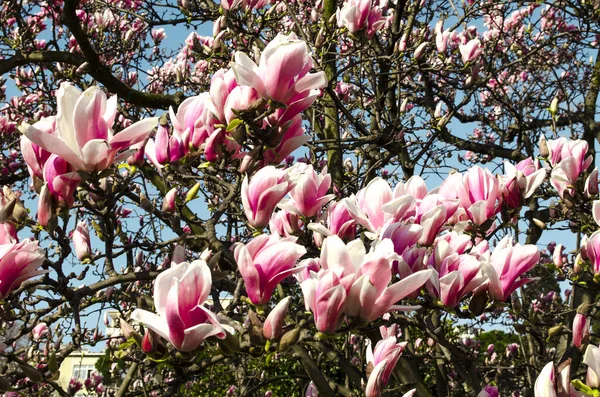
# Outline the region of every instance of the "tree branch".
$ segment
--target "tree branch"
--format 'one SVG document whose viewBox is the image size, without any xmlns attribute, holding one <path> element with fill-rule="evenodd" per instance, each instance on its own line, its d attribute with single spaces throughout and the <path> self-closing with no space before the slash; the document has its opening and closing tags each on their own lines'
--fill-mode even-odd
<svg viewBox="0 0 600 397">
<path fill-rule="evenodd" d="M 68 27 L 75 38 L 89 66 L 89 74 L 95 79 L 106 87 L 110 91 L 115 93 L 126 102 L 142 107 L 167 109 L 171 106 L 176 107 L 185 99 L 183 93 L 179 92 L 173 95 L 145 93 L 134 89 L 130 87 L 118 79 L 102 62 L 99 56 L 94 49 L 86 34 L 81 27 L 76 12 L 80 0 L 67 0 L 64 4 L 64 8 L 63 23 Z"/>
</svg>

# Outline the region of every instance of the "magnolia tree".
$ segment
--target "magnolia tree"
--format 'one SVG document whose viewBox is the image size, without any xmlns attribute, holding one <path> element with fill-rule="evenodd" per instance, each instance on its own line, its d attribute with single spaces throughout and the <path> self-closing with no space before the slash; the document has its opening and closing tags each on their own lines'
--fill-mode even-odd
<svg viewBox="0 0 600 397">
<path fill-rule="evenodd" d="M 0 258 L 0 386 L 5 396 L 38 395 L 159 396 L 163 395 L 274 396 L 600 396 L 600 314 L 596 303 L 600 280 L 600 203 L 595 154 L 600 67 L 600 15 L 594 2 L 321 0 L 312 3 L 287 0 L 162 1 L 118 0 L 7 0 L 0 8 L 1 133 Z M 59 383 L 61 362 L 90 349 L 104 353 L 89 379 Z M 116 313 L 119 334 L 102 335 L 108 312 Z"/>
</svg>

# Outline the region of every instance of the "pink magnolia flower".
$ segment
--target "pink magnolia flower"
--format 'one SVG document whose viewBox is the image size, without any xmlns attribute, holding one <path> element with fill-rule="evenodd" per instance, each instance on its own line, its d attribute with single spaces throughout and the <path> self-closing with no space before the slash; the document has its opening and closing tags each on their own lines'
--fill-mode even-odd
<svg viewBox="0 0 600 397">
<path fill-rule="evenodd" d="M 45 259 L 44 251 L 38 247 L 38 242 L 27 239 L 22 242 L 17 242 L 5 244 L 0 244 L 0 299 L 4 298 L 14 289 L 19 287 L 23 281 L 38 275 L 46 273 L 47 271 L 37 269 L 41 266 Z"/>
<path fill-rule="evenodd" d="M 163 212 L 172 214 L 176 212 L 176 204 L 177 192 L 177 188 L 172 188 L 165 196 L 162 204 L 161 209 Z"/>
<path fill-rule="evenodd" d="M 111 166 L 113 163 L 127 158 L 132 153 L 128 150 L 133 145 L 144 140 L 157 124 L 159 118 L 151 118 L 140 121 L 126 128 L 114 136 L 112 129 L 117 112 L 117 100 L 116 95 L 107 100 L 106 95 L 99 87 L 93 86 L 82 92 L 70 83 L 63 83 L 57 92 L 57 101 L 56 130 L 50 134 L 37 127 L 37 123 L 33 125 L 24 124 L 21 128 L 23 133 L 35 144 L 41 148 L 55 154 L 71 164 L 76 170 L 91 171 L 101 171 Z"/>
<path fill-rule="evenodd" d="M 308 136 L 304 135 L 304 129 L 302 126 L 302 116 L 298 114 L 283 125 L 279 125 L 277 134 L 281 137 L 278 144 L 275 148 L 271 148 L 266 151 L 264 155 L 263 165 L 268 163 L 277 164 L 281 163 L 284 159 L 311 139 Z"/>
<path fill-rule="evenodd" d="M 395 253 L 402 255 L 406 249 L 409 249 L 413 246 L 415 246 L 422 236 L 423 228 L 419 225 L 408 223 L 396 222 L 387 226 L 382 230 L 381 237 L 383 239 L 390 239 L 393 244 Z"/>
<path fill-rule="evenodd" d="M 248 183 L 248 176 L 244 178 L 241 189 L 242 202 L 246 216 L 250 225 L 256 228 L 260 228 L 268 225 L 272 213 L 274 209 L 288 192 L 294 187 L 287 172 L 276 168 L 272 166 L 268 166 L 261 169 L 253 175 L 252 179 Z"/>
<path fill-rule="evenodd" d="M 577 348 L 581 347 L 582 343 L 587 337 L 589 333 L 590 321 L 592 319 L 587 319 L 583 314 L 577 313 L 574 319 L 572 328 L 573 336 L 573 343 Z"/>
<path fill-rule="evenodd" d="M 512 344 L 508 344 L 506 348 L 506 357 L 508 358 L 517 356 L 520 345 L 516 343 L 510 343 Z"/>
<path fill-rule="evenodd" d="M 8 244 L 20 241 L 19 240 L 17 234 L 16 228 L 12 222 L 0 222 L 0 244 Z"/>
<path fill-rule="evenodd" d="M 501 201 L 501 194 L 498 180 L 493 176 L 489 170 L 477 166 L 468 170 L 462 177 L 462 185 L 450 187 L 455 190 L 457 197 L 460 201 L 470 220 L 477 225 L 481 225 L 490 218 L 496 215 L 499 206 L 496 202 Z M 448 178 L 439 190 L 443 190 L 449 184 L 456 183 L 456 178 Z"/>
<path fill-rule="evenodd" d="M 247 86 L 236 86 L 227 94 L 226 101 L 223 106 L 223 115 L 221 120 L 228 124 L 236 117 L 234 110 L 239 111 L 245 110 L 252 106 L 254 102 L 258 99 L 258 94 L 254 88 Z"/>
<path fill-rule="evenodd" d="M 225 113 L 226 103 L 232 91 L 238 86 L 233 71 L 230 70 L 221 69 L 215 73 L 211 79 L 210 90 L 209 89 L 210 101 L 205 102 L 216 119 L 224 123 L 226 119 Z M 251 102 L 246 102 L 246 107 L 250 105 Z"/>
<path fill-rule="evenodd" d="M 267 339 L 273 340 L 280 338 L 283 332 L 283 326 L 285 322 L 285 318 L 291 297 L 286 297 L 278 303 L 268 315 L 263 326 L 263 336 Z"/>
<path fill-rule="evenodd" d="M 477 396 L 478 397 L 499 397 L 499 393 L 498 388 L 494 386 L 486 385 Z"/>
<path fill-rule="evenodd" d="M 313 61 L 308 46 L 293 33 L 286 36 L 280 33 L 267 45 L 262 54 L 258 66 L 245 54 L 241 52 L 235 52 L 235 62 L 232 67 L 239 85 L 251 86 L 257 91 L 260 97 L 289 105 L 300 98 L 312 97 L 313 102 L 316 98 L 317 93 L 311 91 L 325 87 L 327 83 L 324 71 L 312 74 L 309 72 L 313 65 Z"/>
<path fill-rule="evenodd" d="M 596 231 L 587 239 L 587 243 L 585 245 L 585 254 L 589 260 L 594 274 L 600 274 L 600 231 Z"/>
<path fill-rule="evenodd" d="M 491 299 L 499 301 L 506 301 L 515 290 L 521 286 L 534 280 L 534 278 L 524 278 L 517 280 L 520 276 L 528 271 L 536 265 L 539 261 L 540 255 L 539 251 L 535 245 L 521 245 L 519 244 L 513 245 L 511 236 L 505 236 L 498 244 L 488 259 L 483 261 L 483 271 L 488 278 L 488 293 Z"/>
<path fill-rule="evenodd" d="M 436 37 L 436 47 L 439 53 L 443 54 L 444 52 L 445 54 L 448 45 L 448 41 L 450 37 L 451 33 L 450 29 L 446 29 L 445 31 L 441 32 L 437 32 Z"/>
<path fill-rule="evenodd" d="M 390 336 L 384 335 L 385 330 L 382 330 L 383 339 L 376 344 L 374 352 L 370 343 L 368 344 L 366 354 L 366 362 L 373 364 L 373 369 L 368 380 L 365 393 L 366 397 L 375 397 L 380 396 L 382 391 L 387 385 L 392 372 L 399 358 L 408 342 L 397 343 L 396 336 Z"/>
<path fill-rule="evenodd" d="M 327 212 L 327 217 L 326 221 L 327 229 L 333 234 L 337 235 L 343 239 L 354 239 L 356 232 L 356 222 L 343 202 L 334 202 L 329 204 Z"/>
<path fill-rule="evenodd" d="M 323 245 L 319 262 L 322 270 L 317 273 L 311 272 L 309 278 L 303 281 L 302 286 L 306 307 L 311 309 L 315 315 L 315 321 L 318 329 L 323 332 L 335 332 L 344 314 L 366 321 L 372 321 L 390 311 L 397 310 L 410 310 L 415 308 L 400 306 L 396 303 L 418 289 L 433 275 L 431 270 L 419 271 L 389 286 L 392 279 L 391 263 L 400 257 L 395 253 L 392 241 L 388 239 L 383 240 L 368 254 L 360 238 L 345 245 L 337 235 L 326 237 Z"/>
<path fill-rule="evenodd" d="M 552 169 L 550 177 L 550 182 L 557 191 L 560 197 L 564 198 L 566 193 L 571 196 L 574 196 L 575 190 L 575 185 L 580 173 L 577 166 L 575 158 L 571 156 L 566 158 L 559 163 Z"/>
<path fill-rule="evenodd" d="M 361 263 L 357 260 L 360 256 L 360 249 L 357 254 L 350 254 L 360 265 L 355 274 L 355 278 L 348 293 L 347 310 L 347 316 L 359 318 L 366 321 L 373 321 L 387 312 L 398 310 L 410 310 L 415 308 L 396 305 L 399 301 L 421 288 L 427 280 L 431 278 L 433 272 L 429 270 L 418 271 L 393 284 L 389 285 L 392 280 L 391 261 L 397 258 L 393 248 L 393 243 L 388 238 L 380 241 L 374 250 L 363 257 Z M 343 254 L 341 250 L 340 240 L 336 235 L 329 238 L 337 242 L 329 245 L 326 255 L 335 257 L 336 251 Z M 321 266 L 326 269 L 322 261 Z"/>
<path fill-rule="evenodd" d="M 370 232 L 375 233 L 383 227 L 385 223 L 390 217 L 388 212 L 395 213 L 398 206 L 405 202 L 409 202 L 402 207 L 409 206 L 410 202 L 414 204 L 414 199 L 409 196 L 403 196 L 399 198 L 395 198 L 391 188 L 386 180 L 378 177 L 370 181 L 367 186 L 359 191 L 356 196 L 352 196 L 343 200 L 348 210 L 357 222 L 369 230 Z M 407 211 L 398 211 L 402 213 Z"/>
<path fill-rule="evenodd" d="M 597 346 L 590 344 L 587 348 L 583 358 L 583 362 L 588 366 L 586 377 L 586 382 L 587 386 L 594 388 L 600 388 L 600 350 Z"/>
<path fill-rule="evenodd" d="M 417 46 L 413 53 L 413 58 L 418 61 L 422 58 L 429 43 L 426 41 L 424 41 Z M 439 106 L 436 108 L 436 112 L 438 112 Z M 436 115 L 436 117 L 441 117 L 437 115 Z M 441 107 L 441 102 L 439 104 Z"/>
<path fill-rule="evenodd" d="M 285 278 L 302 270 L 302 267 L 296 267 L 297 260 L 307 252 L 303 246 L 296 244 L 296 238 L 280 238 L 275 235 L 261 235 L 251 240 L 248 244 L 237 243 L 234 249 L 234 256 L 240 272 L 244 280 L 248 297 L 254 305 L 263 305 L 268 302 L 276 286 Z"/>
<path fill-rule="evenodd" d="M 315 384 L 311 381 L 307 387 L 307 388 L 305 392 L 305 397 L 319 397 L 318 391 Z"/>
<path fill-rule="evenodd" d="M 418 200 L 415 217 L 414 221 L 422 227 L 423 231 L 419 243 L 425 246 L 431 245 L 444 226 L 449 223 L 450 218 L 454 216 L 460 205 L 459 200 L 454 200 L 442 199 L 438 193 L 428 193 L 422 200 Z"/>
<path fill-rule="evenodd" d="M 338 27 L 346 27 L 350 33 L 355 33 L 365 27 L 367 22 L 372 5 L 370 0 L 349 0 L 344 3 L 343 7 L 338 9 L 336 14 L 337 20 Z"/>
<path fill-rule="evenodd" d="M 44 322 L 38 324 L 33 328 L 32 332 L 32 336 L 34 341 L 39 341 L 43 336 L 48 335 L 49 329 L 46 323 Z"/>
<path fill-rule="evenodd" d="M 180 104 L 176 114 L 171 106 L 169 112 L 170 120 L 173 126 L 174 133 L 181 138 L 184 145 L 184 150 L 188 150 L 189 146 L 199 148 L 204 143 L 214 130 L 211 120 L 213 116 L 209 109 L 210 98 L 209 93 L 204 93 L 200 95 L 188 98 Z"/>
<path fill-rule="evenodd" d="M 569 157 L 574 157 L 575 161 L 574 164 L 578 174 L 587 169 L 592 161 L 591 156 L 586 157 L 589 147 L 587 142 L 583 140 L 569 140 L 563 136 L 555 140 L 548 140 L 546 144 L 549 153 L 548 160 L 552 166 L 557 166 L 560 162 Z"/>
<path fill-rule="evenodd" d="M 561 244 L 557 244 L 552 254 L 553 261 L 555 265 L 559 268 L 563 268 L 562 267 L 564 263 L 564 257 L 563 252 L 565 247 Z"/>
<path fill-rule="evenodd" d="M 179 350 L 186 352 L 192 351 L 198 348 L 207 337 L 214 336 L 222 340 L 226 337 L 226 333 L 222 325 L 218 321 L 214 313 L 206 309 L 203 305 L 210 293 L 212 282 L 210 269 L 204 260 L 197 260 L 191 263 L 183 262 L 178 264 L 172 263 L 172 267 L 163 272 L 156 278 L 154 290 L 154 303 L 157 314 L 145 310 L 137 309 L 132 313 L 131 318 L 143 324 L 171 343 Z"/>
<path fill-rule="evenodd" d="M 185 145 L 178 133 L 174 130 L 172 135 L 169 134 L 169 130 L 166 126 L 158 125 L 154 144 L 150 144 L 150 140 L 146 147 L 146 151 L 154 149 L 154 156 L 159 164 L 167 164 L 175 162 L 185 156 Z"/>
<path fill-rule="evenodd" d="M 47 183 L 48 190 L 52 195 L 60 201 L 66 202 L 68 207 L 72 206 L 75 199 L 74 194 L 81 180 L 81 178 L 73 166 L 64 159 L 54 154 L 48 158 L 44 167 L 44 179 Z"/>
<path fill-rule="evenodd" d="M 466 64 L 475 60 L 479 57 L 482 53 L 481 43 L 479 39 L 473 39 L 464 44 L 459 44 L 459 49 L 463 63 Z"/>
<path fill-rule="evenodd" d="M 317 273 L 313 271 L 309 272 L 309 276 L 301 283 L 301 287 L 305 303 L 305 309 L 313 312 L 316 327 L 318 331 L 326 333 L 334 333 L 341 323 L 346 305 L 345 303 L 347 294 L 338 274 L 332 270 L 322 270 Z"/>
<path fill-rule="evenodd" d="M 504 162 L 505 170 L 505 174 L 501 178 L 501 187 L 503 202 L 511 209 L 518 209 L 522 204 L 524 199 L 531 197 L 538 187 L 542 184 L 546 176 L 546 169 L 540 168 L 539 161 L 528 158 L 521 161 L 515 166 L 507 161 Z"/>
<path fill-rule="evenodd" d="M 584 184 L 584 193 L 587 198 L 595 197 L 599 192 L 598 182 L 598 168 L 594 168 L 590 173 Z"/>
<path fill-rule="evenodd" d="M 296 184 L 290 192 L 291 200 L 279 204 L 279 207 L 302 216 L 309 218 L 316 216 L 323 206 L 334 198 L 335 194 L 327 194 L 331 185 L 331 176 L 327 172 L 327 167 L 325 167 L 320 174 L 316 173 L 311 165 L 307 165 L 302 163 L 298 163 L 287 170 L 290 175 L 290 179 Z"/>
<path fill-rule="evenodd" d="M 164 28 L 160 28 L 158 29 L 152 29 L 151 32 L 151 36 L 155 43 L 158 43 L 165 39 L 167 36 Z"/>
<path fill-rule="evenodd" d="M 73 242 L 75 249 L 76 257 L 81 261 L 91 256 L 91 244 L 90 240 L 89 229 L 86 221 L 80 221 L 77 225 L 75 230 L 73 233 Z"/>
<path fill-rule="evenodd" d="M 593 218 L 597 225 L 600 226 L 600 200 L 596 200 L 593 202 L 592 211 Z"/>
<path fill-rule="evenodd" d="M 431 289 L 434 295 L 440 298 L 440 299 L 445 306 L 454 307 L 468 294 L 485 282 L 485 278 L 481 273 L 481 263 L 475 255 L 465 254 L 460 254 L 454 250 L 448 242 L 444 240 L 438 240 L 434 248 L 434 252 L 430 260 L 438 273 L 439 285 L 432 285 Z"/>
<path fill-rule="evenodd" d="M 337 23 L 339 27 L 346 27 L 350 33 L 355 33 L 366 28 L 367 37 L 371 37 L 380 29 L 384 26 L 386 19 L 382 17 L 383 11 L 380 6 L 373 5 L 371 0 L 349 0 L 344 3 L 343 8 L 338 8 L 336 13 Z"/>
<path fill-rule="evenodd" d="M 28 168 L 29 173 L 32 179 L 35 177 L 43 181 L 43 171 L 44 165 L 50 156 L 51 153 L 34 144 L 27 136 L 21 134 L 20 145 L 22 154 Z M 50 117 L 48 118 L 43 118 L 34 125 L 41 131 L 50 134 L 52 134 L 56 129 L 56 122 L 54 117 Z"/>
<path fill-rule="evenodd" d="M 558 397 L 555 389 L 555 376 L 554 363 L 550 362 L 544 366 L 544 367 L 536 380 L 534 388 L 535 397 Z"/>
<path fill-rule="evenodd" d="M 300 229 L 302 222 L 297 214 L 290 212 L 286 210 L 281 210 L 272 215 L 269 226 L 271 233 L 275 233 L 283 237 L 289 237 L 297 233 Z"/>
</svg>

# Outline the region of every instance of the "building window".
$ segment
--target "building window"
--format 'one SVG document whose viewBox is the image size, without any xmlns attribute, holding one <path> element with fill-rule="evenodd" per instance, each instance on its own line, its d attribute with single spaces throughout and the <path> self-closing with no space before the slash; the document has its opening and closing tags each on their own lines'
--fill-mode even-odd
<svg viewBox="0 0 600 397">
<path fill-rule="evenodd" d="M 72 378 L 74 378 L 78 380 L 79 381 L 83 381 L 89 378 L 91 378 L 92 374 L 95 370 L 95 367 L 92 365 L 76 365 L 73 370 L 73 373 Z"/>
</svg>

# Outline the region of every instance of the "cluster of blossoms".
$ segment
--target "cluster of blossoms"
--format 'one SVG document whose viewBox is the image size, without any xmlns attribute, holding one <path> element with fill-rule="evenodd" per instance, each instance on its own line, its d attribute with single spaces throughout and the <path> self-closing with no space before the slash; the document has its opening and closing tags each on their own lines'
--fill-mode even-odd
<svg viewBox="0 0 600 397">
<path fill-rule="evenodd" d="M 207 161 L 216 161 L 226 153 L 235 158 L 244 158 L 246 167 L 257 158 L 262 150 L 262 164 L 278 163 L 307 141 L 301 121 L 301 113 L 313 103 L 326 83 L 324 72 L 310 73 L 313 63 L 307 44 L 292 33 L 288 35 L 279 34 L 264 49 L 258 65 L 244 53 L 237 52 L 231 70 L 221 69 L 212 76 L 209 91 L 187 99 L 181 104 L 176 113 L 170 108 L 170 119 L 173 126 L 172 132 L 164 125 L 159 126 L 155 140 L 149 140 L 145 148 L 146 155 L 159 169 L 165 164 L 175 162 L 191 152 L 201 150 Z M 245 128 L 244 122 L 266 133 L 256 134 Z M 133 164 L 144 160 L 141 153 L 129 160 Z"/>
<path fill-rule="evenodd" d="M 58 114 L 22 127 L 21 147 L 34 187 L 40 195 L 37 218 L 45 227 L 61 203 L 72 208 L 82 172 L 100 172 L 125 159 L 132 165 L 142 165 L 146 156 L 158 170 L 189 155 L 201 153 L 210 163 L 225 158 L 243 159 L 241 171 L 260 169 L 243 180 L 241 198 L 248 224 L 256 234 L 250 241 L 234 245 L 233 254 L 249 301 L 256 306 L 268 305 L 279 283 L 293 274 L 302 290 L 305 308 L 313 313 L 316 330 L 332 335 L 342 327 L 375 321 L 390 312 L 418 308 L 400 304 L 405 298 L 416 304 L 424 293 L 451 311 L 465 299 L 504 302 L 521 286 L 533 280 L 523 277 L 541 258 L 536 246 L 517 244 L 507 235 L 491 248 L 488 240 L 501 213 L 504 221 L 515 219 L 524 204 L 547 178 L 563 200 L 573 200 L 578 193 L 577 182 L 593 162 L 585 141 L 550 140 L 539 145 L 545 165 L 529 157 L 515 165 L 506 162 L 504 175 L 496 176 L 479 166 L 450 176 L 439 188 L 431 189 L 418 176 L 392 186 L 385 178 L 375 178 L 351 197 L 336 197 L 326 167 L 317 173 L 312 165 L 298 164 L 283 170 L 267 164 L 278 164 L 308 140 L 302 127 L 302 112 L 311 106 L 327 83 L 324 72 L 310 73 L 314 63 L 308 45 L 293 34 L 278 34 L 255 60 L 237 51 L 232 67 L 213 74 L 208 91 L 185 100 L 177 110 L 169 109 L 170 123 L 149 117 L 114 134 L 117 115 L 117 97 L 108 98 L 100 88 L 92 87 L 83 92 L 65 82 L 57 92 Z M 155 313 L 138 309 L 131 315 L 180 351 L 195 351 L 209 336 L 224 340 L 232 331 L 205 305 L 213 284 L 207 255 L 190 263 L 174 255 L 170 268 L 159 274 L 154 287 Z M 421 32 L 400 40 L 399 51 L 407 51 L 410 40 L 414 43 L 413 59 L 420 60 L 431 54 L 436 68 L 447 57 L 470 69 L 473 80 L 480 75 L 486 43 L 495 42 L 498 50 L 511 44 L 496 41 L 502 29 L 520 29 L 536 7 L 531 6 L 505 18 L 498 8 L 485 18 L 489 29 L 483 36 L 473 27 L 457 32 L 443 29 L 443 20 L 432 32 Z M 0 229 L 0 300 L 20 285 L 22 281 L 39 273 L 45 255 L 33 240 L 18 241 L 14 224 L 6 221 Z M 337 24 L 354 36 L 361 31 L 369 38 L 384 30 L 394 16 L 386 1 L 348 0 L 337 10 Z M 407 342 L 399 343 L 397 326 L 381 327 L 382 340 L 367 350 L 367 361 L 373 368 L 366 387 L 368 397 L 381 394 Z M 267 315 L 262 331 L 264 339 L 275 341 L 281 339 L 290 297 L 284 298 Z M 527 76 L 504 73 L 489 81 L 481 99 L 485 103 L 494 94 L 502 93 Z M 594 273 L 600 275 L 600 231 L 587 238 L 580 259 L 590 261 Z M 154 73 L 155 85 L 163 73 L 183 81 L 190 79 L 187 54 Z M 91 255 L 89 231 L 85 222 L 78 223 L 73 235 L 76 256 L 83 261 Z M 112 12 L 88 14 L 77 13 L 90 32 L 116 25 Z M 588 366 L 588 387 L 598 387 L 598 348 L 589 345 L 584 360 Z M 547 365 L 535 386 L 539 396 L 554 395 L 554 365 Z M 589 320 L 579 312 L 573 325 L 574 346 L 581 347 L 589 332 Z M 251 10 L 266 7 L 269 1 L 222 0 L 224 10 Z M 543 12 L 544 29 L 569 30 L 551 7 Z M 598 196 L 598 172 L 594 170 L 585 182 L 584 197 Z M 198 44 L 213 48 L 219 40 L 192 36 L 187 51 Z M 18 70 L 18 85 L 32 86 L 32 71 Z M 175 188 L 165 196 L 163 212 L 174 212 Z M 136 35 L 145 27 L 139 22 L 127 26 L 125 35 Z M 152 39 L 157 45 L 166 37 L 163 29 L 152 30 Z M 15 123 L 1 116 L 0 130 L 13 131 Z M 349 85 L 339 82 L 336 91 L 342 99 L 348 96 Z M 151 335 L 147 332 L 141 349 L 151 351 Z M 479 396 L 497 396 L 498 391 L 487 386 Z M 48 330 L 41 326 L 34 329 L 34 338 L 40 339 Z M 600 225 L 600 200 L 594 204 L 594 218 Z M 436 117 L 442 118 L 443 103 L 439 100 Z M 558 247 L 555 262 L 562 262 L 562 249 Z M 194 67 L 200 72 L 208 66 L 200 61 Z M 82 386 L 74 381 L 70 391 L 76 393 Z M 514 345 L 507 348 L 507 356 L 517 349 Z M 133 82 L 137 75 L 120 76 Z M 434 42 L 438 53 L 429 54 Z"/>
<path fill-rule="evenodd" d="M 156 126 L 158 122 L 158 118 L 147 118 L 131 125 L 117 134 L 113 134 L 113 127 L 117 113 L 117 96 L 108 99 L 105 93 L 97 86 L 93 86 L 83 92 L 69 83 L 63 83 L 57 93 L 57 115 L 45 118 L 32 125 L 22 124 L 21 149 L 31 177 L 33 186 L 40 194 L 38 205 L 38 222 L 45 227 L 52 214 L 56 202 L 61 202 L 70 208 L 74 202 L 74 193 L 81 180 L 78 171 L 92 172 L 105 170 L 113 164 L 124 160 L 136 151 L 131 148 L 138 143 L 144 141 Z"/>
<path fill-rule="evenodd" d="M 399 305 L 400 300 L 417 297 L 424 291 L 447 307 L 455 307 L 466 297 L 486 297 L 504 303 L 518 287 L 532 280 L 520 277 L 540 261 L 536 246 L 515 244 L 507 235 L 492 250 L 485 237 L 493 230 L 497 215 L 504 209 L 514 214 L 546 179 L 547 173 L 537 160 L 526 159 L 514 166 L 506 162 L 506 173 L 496 177 L 483 168 L 475 167 L 463 174 L 454 173 L 438 188 L 429 190 L 423 180 L 416 176 L 393 187 L 383 178 L 376 178 L 354 195 L 338 200 L 331 192 L 331 177 L 324 168 L 319 174 L 311 165 L 300 163 L 286 169 L 269 166 L 261 168 L 250 178 L 245 178 L 241 188 L 243 206 L 249 225 L 258 231 L 269 225 L 270 232 L 235 246 L 234 253 L 248 298 L 255 305 L 267 305 L 281 280 L 295 274 L 303 292 L 306 309 L 312 311 L 317 331 L 334 334 L 340 326 L 356 320 L 370 322 L 391 311 L 410 310 L 417 307 Z M 98 172 L 131 156 L 131 147 L 146 140 L 158 119 L 143 120 L 114 135 L 112 131 L 116 110 L 116 98 L 107 99 L 103 92 L 94 86 L 83 93 L 65 83 L 58 92 L 59 114 L 23 128 L 22 146 L 35 187 L 44 181 L 42 190 L 72 206 L 74 190 L 81 179 L 77 171 Z M 287 104 L 274 110 L 270 117 L 275 125 L 281 120 L 289 124 L 299 113 L 288 118 L 290 109 L 300 112 L 316 98 L 310 89 L 320 77 L 306 74 L 310 64 L 289 79 L 288 90 L 278 92 L 278 85 L 268 80 L 271 76 L 241 53 L 232 71 L 216 73 L 210 93 L 186 100 L 176 115 L 171 113 L 175 135 L 169 136 L 167 129 L 159 124 L 152 158 L 157 166 L 177 160 L 176 151 L 188 147 L 180 137 L 194 137 L 197 131 L 209 139 L 205 124 L 186 118 L 191 110 L 219 118 L 216 122 L 231 123 L 240 107 L 226 106 L 234 91 L 251 91 L 247 97 Z M 132 316 L 182 351 L 194 351 L 208 337 L 226 338 L 226 327 L 204 305 L 211 288 L 211 272 L 203 259 L 193 262 L 175 262 L 157 278 L 154 295 L 157 314 L 137 309 Z M 561 140 L 547 141 L 550 181 L 562 197 L 572 187 L 590 163 L 585 143 Z M 391 353 L 376 354 L 372 361 L 376 370 L 367 388 L 374 394 L 385 384 L 402 347 L 393 339 Z M 271 313 L 264 324 L 264 338 L 277 340 L 281 335 L 289 299 L 283 299 Z M 89 234 L 86 223 L 79 223 L 74 234 L 76 253 L 80 261 L 90 255 Z M 308 252 L 297 238 L 303 233 L 311 233 L 315 245 L 321 249 L 321 257 L 298 260 Z M 37 255 L 26 267 L 26 277 L 33 275 L 29 270 L 38 267 L 44 256 Z M 301 54 L 306 54 L 304 46 L 289 38 L 280 38 Z M 593 178 L 585 183 L 589 194 L 597 194 L 597 181 Z M 369 247 L 356 235 L 360 227 L 371 242 Z M 262 54 L 287 57 L 278 47 Z M 585 258 L 594 258 L 593 237 L 591 249 L 584 251 Z M 3 291 L 4 296 L 22 276 Z M 205 155 L 209 158 L 211 152 L 205 144 Z M 14 239 L 16 235 L 6 232 L 7 238 Z M 38 211 L 40 222 L 45 216 Z"/>
<path fill-rule="evenodd" d="M 570 365 L 563 365 L 557 377 L 553 361 L 546 364 L 535 381 L 535 396 L 540 397 L 581 396 L 597 395 L 596 389 L 600 388 L 600 348 L 590 344 L 585 351 L 583 358 L 583 363 L 587 365 L 586 379 L 585 383 L 578 381 L 571 382 L 571 369 Z"/>
</svg>

